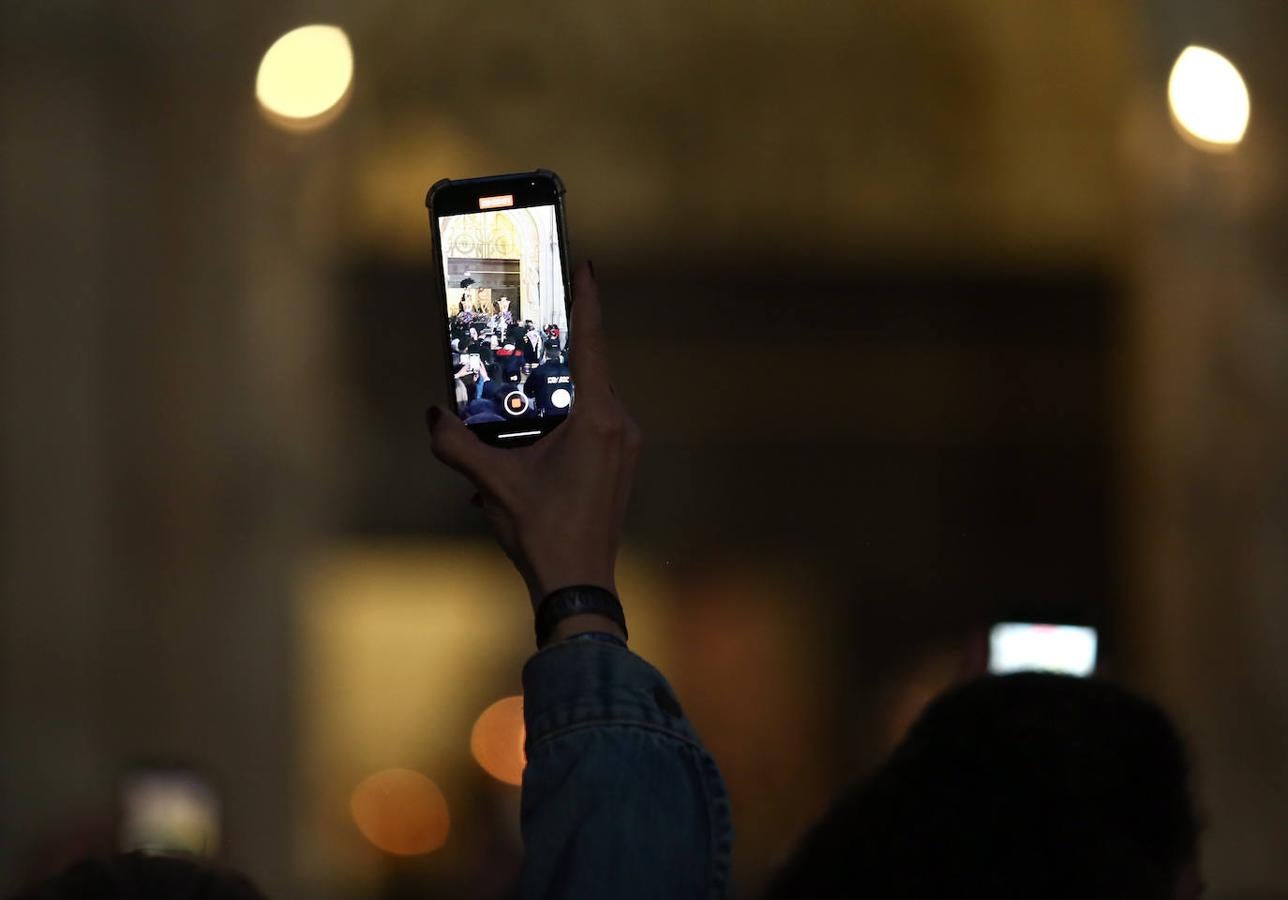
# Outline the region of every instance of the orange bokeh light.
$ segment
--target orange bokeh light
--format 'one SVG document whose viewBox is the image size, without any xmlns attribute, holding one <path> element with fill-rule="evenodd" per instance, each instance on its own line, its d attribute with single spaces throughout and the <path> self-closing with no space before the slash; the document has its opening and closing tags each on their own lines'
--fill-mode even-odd
<svg viewBox="0 0 1288 900">
<path fill-rule="evenodd" d="M 366 839 L 385 853 L 403 856 L 427 854 L 442 847 L 447 838 L 450 822 L 447 804 L 442 792 L 434 782 L 420 773 L 406 769 L 392 768 L 372 774 L 359 783 L 351 795 L 350 808 L 356 825 Z"/>
<path fill-rule="evenodd" d="M 525 733 L 523 718 L 523 696 L 510 696 L 495 702 L 480 715 L 472 730 L 470 744 L 472 754 L 481 767 L 495 778 L 507 784 L 518 786 L 522 784 L 522 774 L 526 764 L 524 749 Z"/>
</svg>

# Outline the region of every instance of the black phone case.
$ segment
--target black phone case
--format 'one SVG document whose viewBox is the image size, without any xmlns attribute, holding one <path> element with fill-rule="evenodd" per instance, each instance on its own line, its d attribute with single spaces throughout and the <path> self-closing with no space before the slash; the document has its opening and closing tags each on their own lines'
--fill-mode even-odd
<svg viewBox="0 0 1288 900">
<path fill-rule="evenodd" d="M 561 204 L 566 193 L 565 187 L 560 177 L 554 171 L 546 169 L 538 169 L 528 172 L 523 172 L 463 179 L 441 179 L 430 186 L 426 195 L 425 204 L 432 214 L 434 196 L 440 189 L 449 185 L 465 185 L 482 184 L 488 182 L 522 178 L 534 176 L 545 178 L 553 182 L 557 190 L 557 195 Z M 565 237 L 561 234 L 561 240 Z"/>
<path fill-rule="evenodd" d="M 560 177 L 552 170 L 537 169 L 533 171 L 463 179 L 440 179 L 427 190 L 425 202 L 428 211 L 435 280 L 434 294 L 440 311 L 432 319 L 434 323 L 434 342 L 438 352 L 443 354 L 442 402 L 451 410 L 453 415 L 459 414 L 452 388 L 453 374 L 450 355 L 443 350 L 447 345 L 448 323 L 443 266 L 439 229 L 435 227 L 435 198 L 443 188 L 450 186 L 467 186 L 537 177 L 548 180 L 554 185 L 556 194 L 556 222 L 561 251 L 561 273 L 565 289 L 565 306 L 570 319 L 572 311 L 572 284 L 566 228 L 565 187 Z M 487 433 L 475 430 L 481 439 L 495 446 L 518 447 L 530 444 L 558 426 L 562 419 L 557 419 L 547 427 L 543 427 L 543 434 L 532 438 L 500 443 Z"/>
</svg>

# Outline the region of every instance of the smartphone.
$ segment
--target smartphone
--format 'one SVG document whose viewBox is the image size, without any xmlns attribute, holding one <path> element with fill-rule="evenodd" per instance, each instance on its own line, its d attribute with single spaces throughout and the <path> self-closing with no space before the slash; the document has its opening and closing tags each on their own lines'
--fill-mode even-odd
<svg viewBox="0 0 1288 900">
<path fill-rule="evenodd" d="M 1002 674 L 1024 671 L 1043 671 L 1082 677 L 1093 675 L 1097 662 L 1098 634 L 1095 628 L 1083 625 L 1001 622 L 992 627 L 989 638 L 989 673 Z"/>
<path fill-rule="evenodd" d="M 120 803 L 119 846 L 126 852 L 138 850 L 157 853 L 178 853 L 209 857 L 216 856 L 219 848 L 221 815 L 219 797 L 210 782 L 196 771 L 180 765 L 149 765 L 134 768 L 123 776 L 119 784 Z"/>
<path fill-rule="evenodd" d="M 570 277 L 565 229 L 564 187 L 557 175 L 544 169 L 527 173 L 438 182 L 429 189 L 427 196 L 436 280 L 435 301 L 442 313 L 441 349 L 446 360 L 446 395 L 453 410 L 484 442 L 511 448 L 530 444 L 560 425 L 571 409 L 576 394 L 569 369 L 556 347 L 538 350 L 520 339 L 529 321 L 539 331 L 553 325 L 559 327 L 565 347 L 573 338 L 569 328 Z M 486 327 L 507 336 L 514 333 L 517 347 L 526 347 L 520 379 L 525 388 L 532 378 L 531 404 L 480 398 L 457 404 L 451 357 L 453 337 L 464 351 L 472 327 L 480 334 Z M 493 302 L 503 296 L 507 304 Z"/>
</svg>

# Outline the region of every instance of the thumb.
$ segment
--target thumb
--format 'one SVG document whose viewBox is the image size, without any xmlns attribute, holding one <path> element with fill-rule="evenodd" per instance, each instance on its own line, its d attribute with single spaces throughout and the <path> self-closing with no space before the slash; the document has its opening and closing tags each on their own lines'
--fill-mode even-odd
<svg viewBox="0 0 1288 900">
<path fill-rule="evenodd" d="M 427 410 L 426 417 L 431 439 L 431 449 L 436 458 L 467 477 L 477 485 L 490 487 L 490 474 L 495 471 L 494 454 L 500 452 L 482 442 L 454 415 L 446 413 L 441 407 L 434 405 Z"/>
</svg>

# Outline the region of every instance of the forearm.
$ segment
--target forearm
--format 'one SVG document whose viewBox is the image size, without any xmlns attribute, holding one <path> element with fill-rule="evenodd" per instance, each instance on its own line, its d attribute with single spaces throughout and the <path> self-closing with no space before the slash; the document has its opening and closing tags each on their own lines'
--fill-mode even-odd
<svg viewBox="0 0 1288 900">
<path fill-rule="evenodd" d="M 522 893 L 523 900 L 571 900 L 575 898 L 668 898 L 702 900 L 723 897 L 727 882 L 732 837 L 727 794 L 715 764 L 698 739 L 664 678 L 648 662 L 609 642 L 576 640 L 549 645 L 530 660 L 524 672 L 528 762 L 523 785 L 522 825 L 525 847 Z"/>
</svg>

